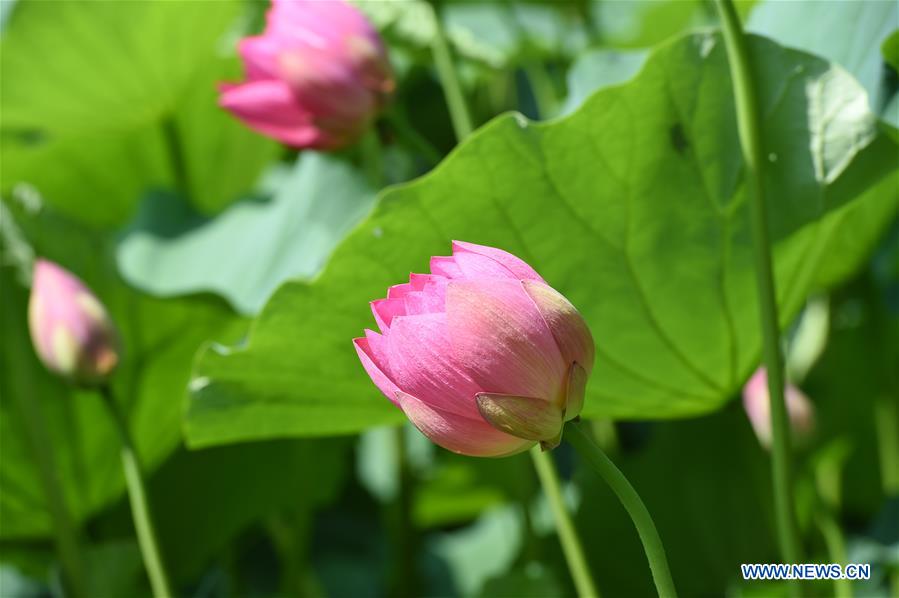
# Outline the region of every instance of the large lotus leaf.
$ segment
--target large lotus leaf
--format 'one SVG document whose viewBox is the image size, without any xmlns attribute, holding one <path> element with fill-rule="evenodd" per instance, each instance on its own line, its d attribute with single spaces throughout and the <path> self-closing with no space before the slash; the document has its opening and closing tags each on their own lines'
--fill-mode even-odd
<svg viewBox="0 0 899 598">
<path fill-rule="evenodd" d="M 46 498 L 35 462 L 34 437 L 24 416 L 35 403 L 46 423 L 45 442 L 53 456 L 65 499 L 75 519 L 80 521 L 112 503 L 124 490 L 117 433 L 97 393 L 73 389 L 43 369 L 32 351 L 26 324 L 27 289 L 12 277 L 12 270 L 4 265 L 0 272 L 3 297 L 0 303 L 0 428 L 0 536 L 6 539 L 44 535 L 51 529 Z M 44 211 L 32 218 L 20 213 L 18 219 L 38 253 L 61 264 L 81 276 L 108 308 L 122 336 L 126 356 L 113 378 L 114 391 L 124 408 L 139 451 L 150 472 L 181 442 L 180 421 L 184 394 L 194 353 L 209 338 L 234 342 L 245 327 L 221 301 L 211 297 L 192 296 L 177 300 L 152 299 L 127 288 L 112 272 L 108 240 L 92 235 Z M 9 264 L 10 253 L 2 252 L 4 264 Z"/>
<path fill-rule="evenodd" d="M 753 9 L 747 22 L 747 30 L 773 38 L 780 43 L 816 54 L 838 63 L 855 76 L 868 93 L 873 108 L 879 109 L 884 99 L 882 89 L 882 60 L 880 47 L 885 38 L 899 27 L 899 4 L 891 1 L 819 0 L 788 2 L 765 0 Z"/>
<path fill-rule="evenodd" d="M 98 2 L 75 0 L 64 2 L 23 1 L 16 4 L 0 44 L 0 65 L 5 83 L 0 90 L 0 109 L 3 113 L 0 188 L 5 193 L 25 183 L 39 190 L 46 202 L 70 216 L 93 225 L 110 226 L 124 222 L 146 188 L 156 186 L 181 186 L 198 209 L 213 212 L 249 190 L 279 146 L 249 130 L 216 105 L 216 82 L 238 78 L 240 69 L 233 48 L 244 5 L 236 0 L 205 3 L 188 1 Z"/>
<path fill-rule="evenodd" d="M 317 273 L 336 244 L 370 210 L 375 194 L 366 181 L 364 173 L 345 160 L 323 153 L 303 152 L 292 172 L 279 179 L 278 191 L 267 201 L 249 199 L 236 203 L 213 219 L 194 212 L 179 196 L 161 193 L 150 194 L 142 202 L 136 218 L 123 233 L 117 249 L 117 263 L 124 277 L 136 286 L 158 297 L 206 291 L 214 292 L 226 298 L 238 310 L 244 313 L 257 313 L 280 283 L 290 278 L 311 278 Z"/>
<path fill-rule="evenodd" d="M 596 366 L 588 387 L 585 415 L 624 418 L 669 418 L 707 412 L 724 404 L 758 363 L 760 341 L 743 166 L 737 138 L 729 72 L 721 39 L 714 34 L 697 34 L 657 48 L 637 77 L 626 84 L 597 92 L 574 115 L 538 126 L 515 115 L 500 117 L 474 134 L 429 176 L 384 192 L 373 213 L 338 247 L 323 274 L 312 283 L 285 283 L 258 317 L 247 345 L 233 349 L 211 347 L 197 361 L 186 427 L 190 443 L 201 445 L 272 436 L 345 433 L 400 420 L 401 414 L 378 394 L 358 363 L 350 339 L 373 325 L 367 303 L 414 271 L 425 272 L 429 255 L 448 253 L 451 238 L 500 246 L 526 259 L 579 308 L 590 325 L 597 343 Z M 894 170 L 896 149 L 887 135 L 879 134 L 862 89 L 842 68 L 762 38 L 752 38 L 768 156 L 769 213 L 782 324 L 790 321 L 814 285 L 821 261 L 852 261 L 858 256 L 832 250 L 830 240 L 850 202 Z M 897 186 L 882 184 L 876 202 L 897 202 Z"/>
<path fill-rule="evenodd" d="M 207 5 L 183 0 L 122 3 L 78 0 L 52 3 L 24 0 L 16 5 L 2 40 L 2 64 L 5 84 L 0 99 L 4 113 L 4 127 L 15 130 L 45 129 L 60 134 L 120 130 L 152 122 L 173 111 L 199 69 L 221 53 L 222 36 L 240 14 L 240 4 L 232 1 Z"/>
<path fill-rule="evenodd" d="M 690 28 L 708 25 L 712 20 L 712 13 L 698 0 L 636 0 L 628 2 L 596 2 L 590 4 L 591 12 L 604 44 L 614 47 L 639 48 L 655 45 Z"/>
</svg>

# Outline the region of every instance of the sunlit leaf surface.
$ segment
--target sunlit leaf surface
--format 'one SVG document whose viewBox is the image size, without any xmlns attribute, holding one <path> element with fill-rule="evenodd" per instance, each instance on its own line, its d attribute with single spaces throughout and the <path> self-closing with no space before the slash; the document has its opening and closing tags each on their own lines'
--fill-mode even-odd
<svg viewBox="0 0 899 598">
<path fill-rule="evenodd" d="M 719 37 L 699 33 L 658 48 L 632 82 L 598 92 L 569 118 L 538 126 L 513 115 L 498 118 L 467 140 L 432 175 L 384 193 L 374 213 L 339 246 L 324 273 L 313 283 L 288 283 L 279 290 L 256 321 L 247 345 L 235 348 L 212 347 L 198 360 L 187 418 L 188 439 L 196 445 L 287 435 L 318 435 L 350 432 L 400 420 L 403 415 L 378 394 L 358 363 L 349 339 L 372 325 L 367 303 L 414 271 L 424 271 L 430 255 L 447 254 L 451 238 L 500 246 L 529 261 L 585 314 L 597 341 L 597 356 L 584 414 L 624 418 L 675 417 L 711 411 L 731 397 L 758 361 L 760 348 L 742 165 L 736 136 L 728 70 Z M 835 251 L 831 241 L 846 221 L 843 206 L 892 171 L 890 141 L 879 134 L 862 89 L 844 70 L 814 57 L 756 38 L 751 44 L 758 61 L 767 148 L 770 212 L 782 321 L 788 322 L 816 284 L 818 263 L 855 261 L 867 243 L 849 252 Z M 881 184 L 871 200 L 887 213 L 895 209 L 896 185 Z"/>
</svg>

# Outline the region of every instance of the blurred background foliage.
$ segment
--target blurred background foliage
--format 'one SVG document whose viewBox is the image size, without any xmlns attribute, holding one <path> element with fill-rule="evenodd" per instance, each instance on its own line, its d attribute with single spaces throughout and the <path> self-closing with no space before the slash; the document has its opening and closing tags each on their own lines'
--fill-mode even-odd
<svg viewBox="0 0 899 598">
<path fill-rule="evenodd" d="M 216 83 L 240 78 L 235 42 L 261 27 L 264 1 L 43 2 L 2 0 L 0 116 L 2 283 L 0 371 L 0 595 L 59 595 L 59 572 L 49 537 L 50 519 L 36 463 L 48 449 L 63 484 L 67 505 L 83 529 L 92 596 L 129 596 L 149 593 L 131 527 L 113 428 L 94 393 L 70 389 L 45 372 L 32 353 L 24 318 L 30 256 L 44 255 L 78 274 L 106 304 L 122 333 L 129 354 L 115 381 L 146 464 L 161 538 L 177 586 L 184 596 L 385 596 L 407 591 L 440 596 L 549 596 L 574 594 L 550 518 L 526 455 L 499 461 L 463 458 L 434 447 L 409 428 L 409 471 L 398 472 L 396 437 L 384 426 L 402 421 L 355 364 L 349 340 L 368 322 L 365 302 L 460 236 L 521 252 L 586 313 L 602 350 L 587 405 L 597 434 L 641 494 L 658 524 L 681 595 L 774 595 L 784 588 L 742 584 L 739 563 L 776 561 L 768 463 L 735 397 L 758 358 L 754 302 L 740 213 L 714 219 L 704 193 L 724 210 L 740 204 L 739 165 L 727 74 L 711 4 L 701 0 L 439 3 L 477 125 L 491 121 L 426 178 L 411 182 L 451 151 L 456 142 L 432 62 L 433 12 L 418 0 L 359 0 L 388 43 L 399 82 L 395 104 L 377 126 L 383 156 L 375 177 L 359 147 L 332 154 L 290 151 L 246 129 L 216 105 Z M 897 5 L 890 1 L 781 2 L 762 0 L 737 3 L 764 64 L 773 185 L 783 203 L 773 211 L 780 284 L 796 290 L 783 300 L 786 326 L 802 312 L 809 296 L 828 307 L 818 320 L 819 354 L 801 384 L 818 409 L 818 433 L 796 453 L 801 527 L 812 560 L 831 561 L 821 517 L 834 517 L 847 538 L 850 560 L 874 563 L 875 580 L 855 587 L 858 595 L 887 595 L 890 571 L 899 571 L 899 460 L 888 443 L 897 423 L 899 320 L 898 136 Z M 555 454 L 601 591 L 608 596 L 653 594 L 638 538 L 616 499 L 563 445 Z M 595 238 L 622 234 L 618 200 L 632 191 L 641 230 L 668 227 L 630 245 L 637 279 L 648 281 L 649 315 L 626 326 L 635 299 L 620 291 L 621 257 Z M 415 537 L 398 539 L 401 473 L 416 481 L 409 502 Z M 730 317 L 689 318 L 720 293 Z M 47 436 L 36 435 L 26 421 L 35 415 L 47 422 Z M 511 110 L 552 123 L 536 126 L 502 113 Z M 614 373 L 621 366 L 651 372 L 648 380 Z M 696 283 L 721 274 L 723 291 Z M 415 576 L 403 580 L 402 559 L 413 560 Z M 409 135 L 410 128 L 434 147 L 426 152 Z M 832 595 L 824 582 L 809 587 L 809 594 Z M 672 248 L 691 250 L 679 269 Z M 655 321 L 661 340 L 646 340 Z M 731 247 L 721 264 L 708 260 Z"/>
</svg>

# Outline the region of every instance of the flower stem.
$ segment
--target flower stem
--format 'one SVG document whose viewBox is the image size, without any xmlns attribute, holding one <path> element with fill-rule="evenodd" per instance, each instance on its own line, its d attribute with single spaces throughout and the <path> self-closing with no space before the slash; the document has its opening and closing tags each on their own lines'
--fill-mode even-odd
<svg viewBox="0 0 899 598">
<path fill-rule="evenodd" d="M 764 180 L 764 146 L 755 87 L 751 66 L 749 48 L 732 0 L 716 0 L 732 77 L 739 135 L 747 173 L 746 182 L 749 193 L 755 267 L 763 338 L 763 355 L 767 373 L 771 407 L 772 439 L 772 472 L 778 537 L 782 559 L 787 563 L 797 563 L 801 559 L 793 508 L 790 463 L 791 456 L 789 430 L 784 394 L 783 363 L 780 346 L 780 332 L 770 245 L 768 236 Z"/>
<path fill-rule="evenodd" d="M 830 561 L 845 566 L 848 561 L 845 542 L 842 531 L 831 513 L 826 508 L 822 508 L 816 519 L 820 531 L 824 539 Z M 853 594 L 851 582 L 847 579 L 836 578 L 834 582 L 834 598 L 852 598 Z"/>
<path fill-rule="evenodd" d="M 373 126 L 364 134 L 359 143 L 362 156 L 363 167 L 369 182 L 374 188 L 378 189 L 382 187 L 385 179 L 384 175 L 382 151 L 380 141 L 376 130 Z"/>
<path fill-rule="evenodd" d="M 895 397 L 886 391 L 882 391 L 875 399 L 874 410 L 878 451 L 880 464 L 882 489 L 886 497 L 899 496 L 899 422 L 899 411 Z"/>
<path fill-rule="evenodd" d="M 395 596 L 414 596 L 419 594 L 419 582 L 416 565 L 417 561 L 418 540 L 412 518 L 414 503 L 414 486 L 415 482 L 408 456 L 408 444 L 405 425 L 393 429 L 395 442 L 395 470 L 399 482 L 397 495 L 392 506 L 392 516 L 394 543 L 396 551 L 393 581 Z"/>
<path fill-rule="evenodd" d="M 591 575 L 578 534 L 572 522 L 563 498 L 557 473 L 550 456 L 537 446 L 530 450 L 534 465 L 553 514 L 560 542 L 579 596 L 583 598 L 599 597 L 599 594 Z"/>
<path fill-rule="evenodd" d="M 565 438 L 577 451 L 585 459 L 590 463 L 616 494 L 632 519 L 643 544 L 658 594 L 662 598 L 674 598 L 676 593 L 663 545 L 653 521 L 646 507 L 635 490 L 622 473 L 598 446 L 592 440 L 580 424 L 570 421 L 565 427 Z"/>
<path fill-rule="evenodd" d="M 190 183 L 186 167 L 186 163 L 177 122 L 174 115 L 169 115 L 162 122 L 162 130 L 165 144 L 169 157 L 174 190 L 178 192 L 184 200 L 189 200 L 191 194 Z"/>
<path fill-rule="evenodd" d="M 437 71 L 444 93 L 457 141 L 461 141 L 473 131 L 472 121 L 460 83 L 457 75 L 441 18 L 436 8 L 431 4 L 434 27 L 434 34 L 432 44 L 432 51 Z"/>
<path fill-rule="evenodd" d="M 169 598 L 173 596 L 161 555 L 151 515 L 139 459 L 124 416 L 107 384 L 99 389 L 119 434 L 121 443 L 121 456 L 137 538 L 151 585 L 154 598 Z"/>
<path fill-rule="evenodd" d="M 894 365 L 899 357 L 899 351 L 885 333 L 890 327 L 890 316 L 873 276 L 869 274 L 865 279 L 866 300 L 870 314 L 870 328 L 874 343 L 874 351 L 879 357 L 877 364 L 877 374 L 880 385 L 880 391 L 874 399 L 874 418 L 883 493 L 887 498 L 899 495 L 899 377 L 896 373 Z"/>
<path fill-rule="evenodd" d="M 554 88 L 553 82 L 549 74 L 542 63 L 536 63 L 525 67 L 526 76 L 531 88 L 540 118 L 545 119 L 550 117 L 556 113 L 558 106 L 558 98 Z"/>
</svg>

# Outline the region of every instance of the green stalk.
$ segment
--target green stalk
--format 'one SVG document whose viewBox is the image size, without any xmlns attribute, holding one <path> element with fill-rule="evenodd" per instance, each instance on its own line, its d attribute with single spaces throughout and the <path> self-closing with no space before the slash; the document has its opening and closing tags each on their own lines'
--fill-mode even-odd
<svg viewBox="0 0 899 598">
<path fill-rule="evenodd" d="M 848 561 L 845 542 L 842 531 L 832 515 L 827 508 L 823 508 L 817 517 L 817 523 L 825 543 L 830 561 L 845 567 Z M 853 594 L 850 579 L 834 579 L 835 598 L 852 598 Z"/>
<path fill-rule="evenodd" d="M 883 491 L 886 496 L 899 496 L 899 422 L 899 411 L 894 397 L 883 390 L 876 398 L 874 408 L 877 441 L 881 475 L 881 482 Z"/>
<path fill-rule="evenodd" d="M 595 444 L 581 425 L 572 421 L 565 425 L 565 439 L 576 449 L 580 456 L 589 462 L 615 493 L 633 521 L 641 540 L 647 557 L 659 598 L 676 598 L 676 591 L 670 572 L 664 548 L 651 516 L 636 491 L 623 474 L 600 448 Z"/>
<path fill-rule="evenodd" d="M 379 188 L 383 185 L 384 179 L 383 161 L 382 157 L 380 141 L 376 129 L 372 126 L 362 137 L 359 143 L 362 156 L 363 167 L 370 184 L 375 188 Z"/>
<path fill-rule="evenodd" d="M 559 539 L 578 594 L 582 598 L 598 597 L 599 595 L 589 569 L 579 537 L 572 522 L 563 498 L 557 472 L 548 454 L 543 451 L 536 445 L 530 452 L 533 459 L 534 465 L 553 514 Z"/>
<path fill-rule="evenodd" d="M 183 199 L 188 200 L 191 194 L 190 183 L 186 167 L 182 145 L 177 123 L 173 114 L 163 119 L 162 128 L 164 140 L 169 156 L 174 189 L 181 195 Z"/>
<path fill-rule="evenodd" d="M 800 563 L 801 556 L 793 508 L 790 464 L 791 454 L 788 419 L 784 396 L 783 364 L 780 346 L 780 331 L 766 213 L 764 179 L 764 144 L 748 46 L 732 0 L 716 0 L 732 76 L 740 141 L 747 172 L 746 180 L 749 193 L 755 267 L 763 338 L 763 356 L 767 372 L 772 428 L 772 472 L 778 537 L 782 559 L 787 563 Z"/>
<path fill-rule="evenodd" d="M 891 324 L 885 305 L 873 276 L 869 274 L 865 281 L 866 300 L 871 314 L 870 321 L 870 331 L 875 340 L 876 354 L 879 354 L 877 374 L 882 388 L 874 400 L 874 415 L 882 489 L 886 497 L 899 496 L 899 380 L 894 365 L 899 357 L 899 352 L 886 333 Z"/>
<path fill-rule="evenodd" d="M 554 114 L 558 107 L 558 99 L 552 79 L 542 63 L 536 63 L 525 67 L 525 72 L 533 94 L 537 107 L 538 112 L 541 118 L 547 118 Z"/>
<path fill-rule="evenodd" d="M 394 429 L 396 474 L 399 482 L 397 495 L 393 505 L 393 533 L 396 550 L 396 563 L 393 582 L 396 596 L 414 596 L 418 594 L 419 587 L 416 563 L 417 545 L 417 538 L 412 517 L 414 505 L 414 479 L 408 457 L 408 445 L 405 426 L 400 426 Z"/>
<path fill-rule="evenodd" d="M 121 456 L 137 538 L 150 582 L 154 598 L 171 598 L 173 594 L 170 588 L 153 523 L 139 459 L 126 420 L 113 395 L 109 386 L 105 385 L 99 389 L 119 434 L 121 443 Z"/>
<path fill-rule="evenodd" d="M 437 71 L 444 93 L 457 141 L 461 141 L 473 131 L 473 124 L 455 68 L 441 19 L 436 8 L 432 6 L 432 11 L 434 27 L 434 34 L 432 44 L 432 51 Z"/>
</svg>

